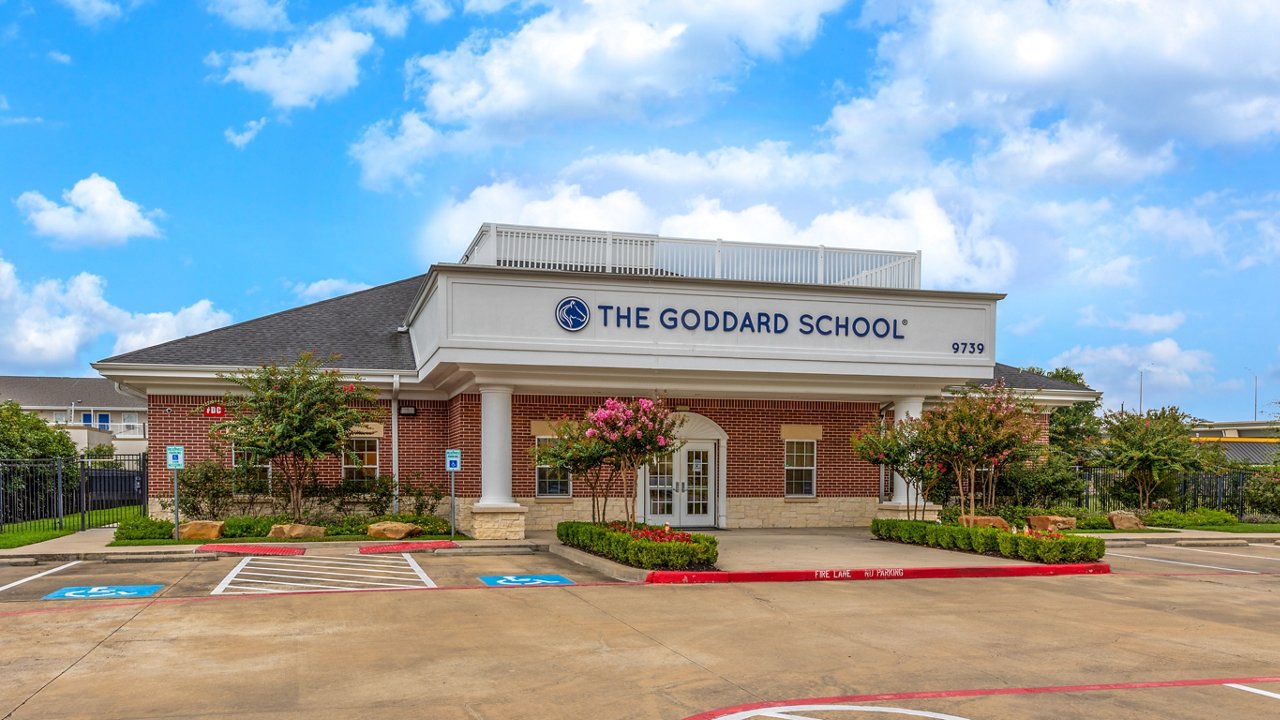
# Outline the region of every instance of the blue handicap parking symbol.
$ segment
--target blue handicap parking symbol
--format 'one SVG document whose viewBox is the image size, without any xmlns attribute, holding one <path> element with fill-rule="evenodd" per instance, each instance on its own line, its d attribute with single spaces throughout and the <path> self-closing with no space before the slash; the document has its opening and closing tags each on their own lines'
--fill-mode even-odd
<svg viewBox="0 0 1280 720">
<path fill-rule="evenodd" d="M 483 576 L 479 579 L 488 586 L 495 587 L 521 587 L 567 585 L 573 585 L 573 581 L 561 575 L 506 575 L 502 576 Z"/>
<path fill-rule="evenodd" d="M 97 599 L 120 598 L 134 598 L 149 597 L 164 587 L 161 583 L 156 585 L 97 586 L 85 586 L 65 587 L 47 595 L 42 599 Z"/>
</svg>

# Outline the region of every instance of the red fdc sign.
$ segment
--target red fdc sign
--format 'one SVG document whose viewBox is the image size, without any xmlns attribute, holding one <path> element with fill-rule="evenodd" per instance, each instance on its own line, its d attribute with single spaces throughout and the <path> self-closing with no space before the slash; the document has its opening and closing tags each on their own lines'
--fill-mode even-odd
<svg viewBox="0 0 1280 720">
<path fill-rule="evenodd" d="M 203 407 L 203 417 L 208 417 L 221 418 L 225 416 L 225 407 L 220 404 L 214 404 Z"/>
</svg>

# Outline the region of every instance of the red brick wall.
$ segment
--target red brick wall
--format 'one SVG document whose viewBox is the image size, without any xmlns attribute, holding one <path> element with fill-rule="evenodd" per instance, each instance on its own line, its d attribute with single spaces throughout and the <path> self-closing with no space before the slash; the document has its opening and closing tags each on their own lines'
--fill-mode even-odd
<svg viewBox="0 0 1280 720">
<path fill-rule="evenodd" d="M 817 496 L 876 496 L 879 490 L 879 469 L 855 458 L 848 442 L 853 431 L 877 419 L 878 403 L 735 400 L 670 399 L 669 406 L 684 405 L 719 424 L 728 434 L 728 469 L 722 476 L 729 497 L 782 497 L 784 486 L 784 442 L 781 437 L 781 424 L 822 424 L 824 438 L 817 443 Z M 401 401 L 418 409 L 414 416 L 399 416 L 402 492 L 418 484 L 437 483 L 447 489 L 448 478 L 443 469 L 443 451 L 449 447 L 463 450 L 463 463 L 456 482 L 459 497 L 480 496 L 481 423 L 479 394 L 463 394 L 446 401 Z M 214 449 L 207 434 L 214 420 L 200 417 L 199 406 L 217 397 L 156 395 L 148 398 L 150 491 L 154 497 L 171 493 L 170 473 L 165 469 L 165 446 L 184 445 L 188 464 L 211 458 L 229 464 L 230 448 Z M 529 432 L 531 421 L 577 416 L 601 403 L 603 397 L 518 395 L 513 398 L 512 425 L 512 494 L 525 498 L 535 494 L 535 471 L 529 451 L 535 441 Z M 381 403 L 387 408 L 379 450 L 379 473 L 391 474 L 391 430 L 389 401 Z M 342 473 L 339 459 L 329 459 L 318 465 L 322 482 L 336 482 Z"/>
<path fill-rule="evenodd" d="M 879 497 L 879 469 L 856 458 L 852 452 L 849 439 L 853 431 L 877 420 L 879 403 L 737 400 L 668 399 L 668 406 L 689 406 L 689 411 L 708 417 L 728 433 L 728 471 L 722 475 L 728 497 L 782 497 L 784 493 L 784 461 L 785 441 L 781 439 L 781 424 L 810 424 L 823 426 L 823 439 L 817 443 L 817 495 L 821 497 L 842 496 Z M 513 495 L 527 498 L 535 494 L 535 471 L 529 452 L 535 440 L 528 431 L 531 420 L 556 420 L 564 416 L 577 416 L 601 403 L 604 398 L 579 396 L 516 395 L 513 399 L 513 433 L 512 454 Z M 585 488 L 575 488 L 575 495 L 585 496 Z"/>
</svg>

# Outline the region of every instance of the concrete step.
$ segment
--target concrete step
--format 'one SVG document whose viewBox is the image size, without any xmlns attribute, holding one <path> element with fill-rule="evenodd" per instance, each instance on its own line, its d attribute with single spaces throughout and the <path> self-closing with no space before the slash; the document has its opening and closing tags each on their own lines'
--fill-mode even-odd
<svg viewBox="0 0 1280 720">
<path fill-rule="evenodd" d="M 1220 539 L 1216 538 L 1206 538 L 1204 539 L 1186 539 L 1177 541 L 1175 545 L 1181 547 L 1247 547 L 1249 543 L 1247 539 L 1227 538 Z"/>
<path fill-rule="evenodd" d="M 4 558 L 0 558 L 0 566 L 7 566 L 11 567 L 16 566 L 33 566 L 37 564 L 35 557 L 6 557 Z"/>
<path fill-rule="evenodd" d="M 1142 540 L 1126 539 L 1118 539 L 1116 540 L 1108 540 L 1104 543 L 1106 548 L 1131 548 L 1144 547 L 1148 544 Z"/>
<path fill-rule="evenodd" d="M 108 563 L 145 563 L 193 561 L 210 561 L 219 559 L 218 553 L 138 553 L 134 554 L 110 554 L 103 557 L 102 561 Z"/>
<path fill-rule="evenodd" d="M 434 551 L 434 555 L 445 556 L 474 556 L 497 555 L 532 555 L 540 551 L 535 547 L 519 546 L 473 547 L 465 546 L 454 548 L 441 548 Z"/>
</svg>

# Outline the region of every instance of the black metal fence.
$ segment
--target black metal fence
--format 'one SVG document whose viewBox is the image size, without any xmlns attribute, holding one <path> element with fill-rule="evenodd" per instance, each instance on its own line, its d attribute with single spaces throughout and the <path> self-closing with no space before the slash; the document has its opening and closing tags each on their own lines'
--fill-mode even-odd
<svg viewBox="0 0 1280 720">
<path fill-rule="evenodd" d="M 101 457 L 62 458 L 30 460 L 0 460 L 0 533 L 70 529 L 79 530 L 110 525 L 130 516 L 144 514 L 147 509 L 147 460 L 145 454 Z"/>
<path fill-rule="evenodd" d="M 1228 511 L 1238 516 L 1263 510 L 1250 507 L 1244 490 L 1246 482 L 1254 475 L 1248 472 L 1231 472 L 1222 474 L 1206 473 L 1184 473 L 1164 482 L 1153 496 L 1153 505 L 1185 512 L 1199 508 L 1209 508 Z M 1078 468 L 1086 483 L 1085 492 L 1077 505 L 1106 512 L 1137 507 L 1138 501 L 1136 486 L 1126 479 L 1122 471 L 1105 468 Z"/>
</svg>

